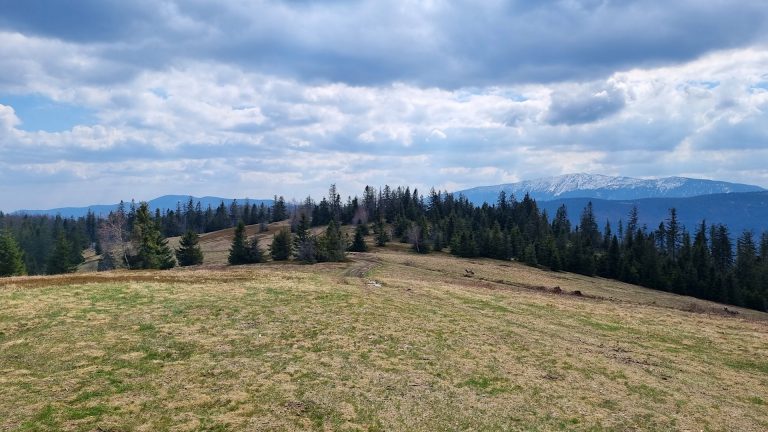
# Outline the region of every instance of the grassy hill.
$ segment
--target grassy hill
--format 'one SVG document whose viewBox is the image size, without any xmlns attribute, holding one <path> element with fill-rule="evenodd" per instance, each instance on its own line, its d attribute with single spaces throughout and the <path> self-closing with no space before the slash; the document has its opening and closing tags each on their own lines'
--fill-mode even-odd
<svg viewBox="0 0 768 432">
<path fill-rule="evenodd" d="M 725 430 L 760 431 L 768 429 L 768 315 L 594 278 L 538 270 L 510 262 L 457 259 L 444 254 L 414 255 L 398 244 L 351 256 L 347 263 L 306 266 L 293 263 L 224 267 L 231 232 L 203 235 L 206 264 L 196 268 L 154 272 L 81 273 L 65 276 L 0 279 L 0 430 L 146 431 L 169 430 L 676 430 Z M 263 248 L 278 225 L 263 237 Z"/>
</svg>

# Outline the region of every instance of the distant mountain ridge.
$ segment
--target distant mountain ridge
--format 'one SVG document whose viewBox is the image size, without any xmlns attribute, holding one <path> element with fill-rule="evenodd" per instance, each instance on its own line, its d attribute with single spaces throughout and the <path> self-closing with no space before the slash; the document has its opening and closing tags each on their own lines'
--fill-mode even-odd
<svg viewBox="0 0 768 432">
<path fill-rule="evenodd" d="M 478 206 L 484 202 L 495 203 L 502 189 L 508 196 L 513 195 L 519 200 L 527 193 L 538 201 L 545 201 L 569 198 L 592 198 L 608 200 L 629 200 L 649 198 L 682 198 L 715 194 L 766 191 L 762 187 L 751 185 L 719 181 L 678 177 L 670 177 L 650 180 L 580 173 L 548 177 L 514 183 L 479 187 L 453 192 L 462 195 Z"/>
<path fill-rule="evenodd" d="M 209 196 L 201 197 L 196 197 L 188 195 L 166 195 L 148 201 L 151 210 L 160 209 L 161 211 L 168 210 L 175 210 L 179 202 L 183 208 L 191 197 L 196 204 L 199 201 L 203 210 L 210 206 L 215 208 L 223 202 L 227 207 L 236 199 Z M 59 215 L 65 218 L 86 216 L 89 210 L 98 216 L 105 216 L 117 209 L 119 203 L 104 205 L 93 205 L 82 207 L 71 207 L 57 208 L 45 210 L 20 210 L 12 213 L 17 214 L 40 215 Z M 247 201 L 251 204 L 259 205 L 263 203 L 270 206 L 274 201 L 270 199 L 246 199 L 237 199 L 238 203 L 242 204 Z M 127 208 L 130 204 L 130 200 L 124 201 Z"/>
<path fill-rule="evenodd" d="M 572 224 L 577 225 L 582 212 L 588 203 L 592 203 L 594 213 L 600 229 L 602 230 L 606 221 L 610 222 L 615 233 L 619 221 L 627 222 L 629 212 L 633 206 L 637 206 L 640 226 L 646 225 L 649 230 L 656 230 L 659 224 L 669 218 L 669 209 L 676 208 L 679 221 L 690 232 L 694 232 L 703 219 L 708 225 L 723 224 L 728 227 L 732 236 L 737 236 L 744 231 L 750 230 L 757 235 L 768 230 L 768 191 L 760 192 L 732 193 L 717 194 L 680 198 L 648 198 L 633 200 L 607 200 L 592 198 L 568 198 L 536 202 L 539 208 L 547 211 L 551 219 L 562 204 L 566 206 L 568 217 Z"/>
</svg>

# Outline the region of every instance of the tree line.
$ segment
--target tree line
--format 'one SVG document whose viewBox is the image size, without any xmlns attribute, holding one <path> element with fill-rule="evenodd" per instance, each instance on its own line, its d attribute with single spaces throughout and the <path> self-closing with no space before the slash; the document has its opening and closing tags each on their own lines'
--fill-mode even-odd
<svg viewBox="0 0 768 432">
<path fill-rule="evenodd" d="M 590 203 L 580 212 L 579 223 L 572 226 L 564 205 L 551 218 L 528 194 L 520 200 L 501 192 L 496 203 L 475 206 L 464 197 L 432 190 L 424 197 L 415 189 L 401 187 L 365 188 L 361 196 L 348 197 L 344 202 L 333 184 L 327 195 L 318 202 L 309 197 L 300 203 L 287 204 L 282 197 L 276 197 L 271 206 L 234 202 L 204 209 L 192 199 L 172 210 L 150 212 L 146 203 L 122 205 L 104 219 L 90 215 L 77 219 L 0 215 L 0 228 L 5 227 L 4 242 L 14 238 L 19 245 L 27 272 L 35 274 L 58 270 L 52 257 L 69 249 L 69 268 L 77 261 L 75 251 L 90 243 L 105 256 L 101 268 L 112 268 L 119 262 L 130 268 L 167 268 L 177 262 L 182 265 L 197 264 L 203 259 L 198 243 L 198 234 L 236 226 L 229 257 L 230 264 L 262 262 L 267 258 L 259 246 L 257 236 L 246 236 L 245 225 L 259 225 L 259 231 L 266 231 L 268 223 L 289 219 L 289 228 L 276 233 L 268 252 L 273 260 L 293 259 L 307 263 L 343 260 L 347 251 L 365 251 L 368 247 L 365 239 L 372 230 L 374 242 L 381 247 L 391 240 L 408 243 L 416 254 L 443 250 L 459 257 L 484 257 L 503 260 L 516 260 L 534 266 L 614 279 L 655 289 L 762 310 L 768 310 L 768 234 L 741 233 L 736 240 L 726 226 L 702 222 L 691 231 L 679 223 L 675 209 L 670 209 L 668 218 L 654 228 L 639 225 L 636 207 L 614 228 L 607 222 L 600 229 Z M 166 237 L 183 235 L 180 248 L 174 252 L 167 246 Z M 341 234 L 341 225 L 356 226 L 353 240 Z M 320 235 L 312 235 L 312 227 L 327 227 Z"/>
</svg>

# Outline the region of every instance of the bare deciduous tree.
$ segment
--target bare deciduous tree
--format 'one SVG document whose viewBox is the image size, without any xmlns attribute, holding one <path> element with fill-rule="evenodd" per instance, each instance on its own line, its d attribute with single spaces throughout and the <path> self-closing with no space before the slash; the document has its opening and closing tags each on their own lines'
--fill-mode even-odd
<svg viewBox="0 0 768 432">
<path fill-rule="evenodd" d="M 129 257 L 128 259 L 130 246 L 127 229 L 127 219 L 125 213 L 121 211 L 111 212 L 107 218 L 101 222 L 98 233 L 100 242 L 103 250 L 105 254 L 111 254 L 115 251 L 119 252 L 126 267 L 130 269 Z"/>
</svg>

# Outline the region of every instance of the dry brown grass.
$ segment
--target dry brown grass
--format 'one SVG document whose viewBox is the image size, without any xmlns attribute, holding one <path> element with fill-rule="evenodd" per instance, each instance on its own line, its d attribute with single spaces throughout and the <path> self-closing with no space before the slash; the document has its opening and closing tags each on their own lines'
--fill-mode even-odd
<svg viewBox="0 0 768 432">
<path fill-rule="evenodd" d="M 133 272 L 5 279 L 0 284 L 0 430 L 417 430 L 721 430 L 760 431 L 768 429 L 768 328 L 763 313 L 743 311 L 735 316 L 716 313 L 722 306 L 603 280 L 538 270 L 511 263 L 483 260 L 460 260 L 443 254 L 415 255 L 395 245 L 365 254 L 353 254 L 349 263 L 316 265 L 270 264 L 225 268 L 219 264 L 160 272 Z M 223 236 L 209 239 L 208 247 L 227 241 Z M 575 290 L 583 291 L 584 298 L 566 294 Z M 367 284 L 370 279 L 381 283 L 379 289 Z M 472 269 L 474 277 L 464 277 L 465 269 Z M 565 294 L 551 292 L 558 285 Z"/>
</svg>

